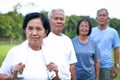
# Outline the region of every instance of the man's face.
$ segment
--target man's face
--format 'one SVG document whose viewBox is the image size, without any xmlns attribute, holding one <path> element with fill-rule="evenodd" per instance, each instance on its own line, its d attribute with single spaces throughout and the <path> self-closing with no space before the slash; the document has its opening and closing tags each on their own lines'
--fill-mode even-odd
<svg viewBox="0 0 120 80">
<path fill-rule="evenodd" d="M 107 24 L 109 20 L 109 18 L 106 11 L 104 10 L 100 11 L 99 12 L 96 19 L 98 23 L 98 25 L 99 25 L 103 26 Z"/>
<path fill-rule="evenodd" d="M 64 28 L 65 23 L 65 19 L 64 14 L 62 11 L 58 10 L 54 11 L 53 10 L 53 15 L 51 16 L 49 20 L 51 28 L 51 31 L 57 35 L 61 35 L 60 34 Z"/>
</svg>

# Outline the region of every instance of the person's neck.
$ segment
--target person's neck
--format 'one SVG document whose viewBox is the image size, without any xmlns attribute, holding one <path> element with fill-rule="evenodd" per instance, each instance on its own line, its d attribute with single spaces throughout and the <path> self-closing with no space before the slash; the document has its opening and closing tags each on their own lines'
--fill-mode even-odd
<svg viewBox="0 0 120 80">
<path fill-rule="evenodd" d="M 98 25 L 98 28 L 101 30 L 105 30 L 107 27 L 107 25 Z"/>
<path fill-rule="evenodd" d="M 29 44 L 30 48 L 36 51 L 40 50 L 42 48 L 41 45 L 35 45 Z"/>
<path fill-rule="evenodd" d="M 61 32 L 53 32 L 52 30 L 52 33 L 58 36 L 62 36 Z"/>
<path fill-rule="evenodd" d="M 88 41 L 88 37 L 86 36 L 78 36 L 79 41 L 83 43 L 87 43 Z"/>
</svg>

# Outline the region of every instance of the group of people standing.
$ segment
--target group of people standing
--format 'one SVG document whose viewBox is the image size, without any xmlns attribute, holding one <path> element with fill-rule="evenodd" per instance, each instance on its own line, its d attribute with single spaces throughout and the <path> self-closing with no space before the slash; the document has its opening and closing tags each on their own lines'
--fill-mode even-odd
<svg viewBox="0 0 120 80">
<path fill-rule="evenodd" d="M 98 26 L 93 28 L 92 27 L 90 21 L 86 19 L 83 19 L 78 22 L 76 32 L 78 36 L 73 39 L 72 40 L 75 49 L 77 60 L 79 61 L 75 64 L 76 72 L 76 79 L 79 80 L 113 80 L 113 78 L 117 76 L 118 72 L 119 62 L 118 64 L 119 57 L 119 53 L 120 39 L 118 34 L 116 30 L 108 26 L 109 18 L 109 14 L 107 10 L 108 9 L 103 8 L 97 11 L 97 13 L 96 22 L 97 20 Z M 114 58 L 112 59 L 112 53 L 114 53 Z M 113 65 L 113 60 L 114 59 L 114 63 Z"/>
<path fill-rule="evenodd" d="M 116 76 L 118 73 L 118 69 L 119 65 L 118 65 L 120 41 L 119 36 L 116 30 L 108 26 L 109 19 L 109 15 L 107 9 L 101 8 L 103 9 L 98 10 L 96 20 L 98 24 L 98 26 L 93 28 L 89 20 L 87 19 L 83 19 L 79 21 L 78 20 L 76 31 L 77 37 L 76 37 L 71 40 L 69 37 L 62 33 L 65 23 L 65 14 L 63 10 L 64 9 L 55 9 L 51 10 L 48 14 L 48 20 L 43 14 L 35 12 L 27 14 L 24 19 L 23 23 L 23 27 L 22 27 L 27 39 L 24 42 L 17 46 L 12 48 L 8 53 L 0 69 L 0 80 L 18 80 L 16 79 L 23 80 L 113 80 L 113 76 Z M 113 64 L 112 55 L 112 51 L 114 51 L 114 66 Z"/>
</svg>

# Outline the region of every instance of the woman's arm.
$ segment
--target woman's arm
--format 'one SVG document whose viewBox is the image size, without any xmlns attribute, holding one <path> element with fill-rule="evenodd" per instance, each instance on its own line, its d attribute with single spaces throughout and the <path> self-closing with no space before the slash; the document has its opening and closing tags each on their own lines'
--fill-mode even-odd
<svg viewBox="0 0 120 80">
<path fill-rule="evenodd" d="M 2 74 L 0 74 L 0 80 L 15 80 L 17 77 L 17 72 L 23 72 L 25 65 L 21 63 L 18 64 L 14 67 L 12 75 Z"/>
<path fill-rule="evenodd" d="M 58 71 L 54 72 L 56 73 L 56 77 L 51 80 L 61 80 L 58 74 Z"/>
<path fill-rule="evenodd" d="M 15 80 L 14 76 L 13 75 L 1 74 L 0 75 L 0 80 Z"/>
<path fill-rule="evenodd" d="M 58 74 L 58 67 L 55 63 L 51 62 L 50 63 L 46 65 L 48 69 L 50 72 L 53 71 L 57 74 L 56 75 L 52 80 L 61 80 Z"/>
<path fill-rule="evenodd" d="M 96 76 L 96 80 L 99 80 L 100 68 L 100 60 L 98 59 L 96 60 L 95 61 L 95 70 Z"/>
</svg>

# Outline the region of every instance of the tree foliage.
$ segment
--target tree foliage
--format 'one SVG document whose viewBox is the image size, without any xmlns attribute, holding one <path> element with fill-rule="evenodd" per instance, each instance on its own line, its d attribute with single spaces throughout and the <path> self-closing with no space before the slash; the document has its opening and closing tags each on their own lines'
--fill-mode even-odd
<svg viewBox="0 0 120 80">
<path fill-rule="evenodd" d="M 120 34 L 120 20 L 115 18 L 111 19 L 110 18 L 109 26 L 115 28 L 118 32 L 119 36 Z"/>
<path fill-rule="evenodd" d="M 5 14 L 0 13 L 0 39 L 16 40 L 20 40 L 23 39 L 23 35 L 22 26 L 24 16 L 22 14 L 17 12 L 17 6 L 16 6 L 14 11 L 9 12 Z M 95 19 L 88 16 L 80 16 L 73 15 L 69 16 L 66 16 L 66 22 L 65 27 L 63 31 L 63 33 L 65 33 L 67 35 L 71 38 L 75 37 L 76 35 L 76 26 L 79 20 L 83 18 L 85 18 L 89 19 L 92 24 L 93 27 L 98 25 L 97 24 L 97 23 Z M 120 20 L 115 18 L 111 18 L 113 19 L 110 19 L 109 24 L 109 26 L 115 28 L 118 32 L 120 36 Z M 42 13 L 47 17 L 48 12 L 43 10 L 43 11 L 40 12 Z M 19 6 L 20 8 L 20 5 Z"/>
<path fill-rule="evenodd" d="M 10 12 L 6 13 L 8 14 L 0 14 L 0 38 L 2 38 L 10 40 L 17 40 L 15 39 L 19 40 L 24 38 L 21 36 L 22 34 L 22 27 L 23 15 L 18 13 L 14 11 Z"/>
</svg>

